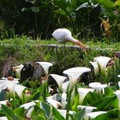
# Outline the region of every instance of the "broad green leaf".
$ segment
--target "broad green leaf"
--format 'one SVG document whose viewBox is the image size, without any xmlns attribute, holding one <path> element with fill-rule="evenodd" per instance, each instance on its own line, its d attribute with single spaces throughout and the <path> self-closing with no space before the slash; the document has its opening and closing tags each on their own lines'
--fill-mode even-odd
<svg viewBox="0 0 120 120">
<path fill-rule="evenodd" d="M 23 119 L 25 117 L 24 110 L 24 108 L 22 107 L 20 108 L 16 108 L 14 111 L 14 113 L 18 114 L 17 115 L 22 117 Z"/>
<path fill-rule="evenodd" d="M 75 118 L 78 120 L 83 120 L 85 113 L 85 109 L 83 109 L 81 110 L 74 115 L 74 119 Z"/>
<path fill-rule="evenodd" d="M 43 115 L 39 114 L 37 115 L 33 117 L 32 116 L 32 120 L 46 120 L 46 119 Z"/>
<path fill-rule="evenodd" d="M 2 110 L 6 115 L 8 119 L 9 120 L 24 120 L 24 119 L 20 117 L 22 116 L 18 116 L 17 114 L 15 114 L 13 110 L 12 110 L 8 107 L 4 105 L 1 105 Z"/>
<path fill-rule="evenodd" d="M 69 114 L 69 119 L 74 120 L 79 120 L 73 116 L 74 115 Z"/>
<path fill-rule="evenodd" d="M 114 96 L 108 96 L 104 97 L 103 99 L 101 99 L 97 102 L 92 105 L 95 106 L 96 106 L 98 110 L 105 109 L 110 106 L 111 106 L 111 104 L 115 101 L 116 97 Z"/>
<path fill-rule="evenodd" d="M 104 7 L 109 9 L 110 8 L 114 8 L 114 2 L 113 2 L 110 0 L 97 0 L 95 1 L 103 5 Z"/>
<path fill-rule="evenodd" d="M 120 0 L 116 0 L 118 1 L 115 1 L 114 5 L 116 6 L 120 6 Z"/>
<path fill-rule="evenodd" d="M 65 118 L 58 112 L 56 108 L 52 107 L 52 110 L 53 116 L 59 120 L 65 120 Z"/>
<path fill-rule="evenodd" d="M 46 119 L 45 115 L 46 117 L 45 112 L 43 109 L 39 108 L 39 106 L 35 106 L 33 111 L 31 115 L 31 119 L 34 120 L 38 120 L 38 118 L 41 118 L 43 120 L 45 119 L 46 120 Z"/>
<path fill-rule="evenodd" d="M 14 118 L 14 113 L 11 109 L 4 105 L 1 105 L 2 111 L 5 113 L 9 120 L 13 120 L 11 119 Z"/>
<path fill-rule="evenodd" d="M 44 102 L 41 102 L 40 107 L 44 110 L 47 117 L 51 116 L 50 115 L 51 109 L 50 110 L 50 105 Z"/>
<path fill-rule="evenodd" d="M 32 100 L 36 100 L 39 99 L 40 95 L 41 95 L 39 90 L 32 95 L 31 95 L 30 99 Z"/>
<path fill-rule="evenodd" d="M 104 114 L 102 114 L 91 120 L 107 120 L 108 114 L 106 113 Z"/>
</svg>

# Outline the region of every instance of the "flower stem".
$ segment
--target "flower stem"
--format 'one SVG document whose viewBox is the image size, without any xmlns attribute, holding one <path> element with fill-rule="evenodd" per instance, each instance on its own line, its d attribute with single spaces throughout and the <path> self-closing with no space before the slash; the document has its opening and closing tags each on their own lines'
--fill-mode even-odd
<svg viewBox="0 0 120 120">
<path fill-rule="evenodd" d="M 118 120 L 120 120 L 120 108 L 118 111 Z"/>
<path fill-rule="evenodd" d="M 67 109 L 66 116 L 66 120 L 69 120 L 69 114 L 70 106 L 71 96 L 72 90 L 70 90 L 69 92 L 68 90 L 67 96 L 68 100 L 67 105 Z"/>
</svg>

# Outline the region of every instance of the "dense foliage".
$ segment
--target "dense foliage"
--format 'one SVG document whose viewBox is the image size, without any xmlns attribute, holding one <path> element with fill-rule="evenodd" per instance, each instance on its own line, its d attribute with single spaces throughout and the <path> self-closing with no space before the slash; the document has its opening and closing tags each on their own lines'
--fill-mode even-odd
<svg viewBox="0 0 120 120">
<path fill-rule="evenodd" d="M 50 38 L 53 31 L 55 29 L 59 27 L 65 27 L 71 29 L 71 30 L 75 36 L 76 35 L 80 38 L 89 38 L 91 37 L 96 39 L 97 38 L 101 38 L 99 39 L 106 37 L 110 39 L 109 41 L 120 41 L 119 38 L 120 29 L 119 12 L 120 14 L 119 7 L 120 5 L 119 0 L 115 1 L 116 0 L 106 0 L 108 1 L 100 0 L 44 0 L 13 0 L 1 0 L 0 5 L 0 39 L 12 37 L 17 34 L 20 35 L 26 35 L 31 36 L 35 38 L 39 37 L 44 38 Z"/>
</svg>

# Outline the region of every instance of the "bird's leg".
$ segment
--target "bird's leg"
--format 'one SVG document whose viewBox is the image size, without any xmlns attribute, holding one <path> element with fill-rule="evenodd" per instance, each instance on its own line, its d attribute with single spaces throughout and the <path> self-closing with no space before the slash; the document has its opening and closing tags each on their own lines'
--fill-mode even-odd
<svg viewBox="0 0 120 120">
<path fill-rule="evenodd" d="M 64 55 L 65 55 L 65 43 L 62 50 Z"/>
</svg>

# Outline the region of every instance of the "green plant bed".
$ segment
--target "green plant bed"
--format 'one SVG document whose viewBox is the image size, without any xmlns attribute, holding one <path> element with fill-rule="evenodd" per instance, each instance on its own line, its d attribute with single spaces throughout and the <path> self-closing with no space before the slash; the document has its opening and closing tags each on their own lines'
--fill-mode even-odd
<svg viewBox="0 0 120 120">
<path fill-rule="evenodd" d="M 90 47 L 90 50 L 88 50 L 87 54 L 84 53 L 77 47 L 74 48 L 73 44 L 69 43 L 68 42 L 65 46 L 62 44 L 58 44 L 54 39 L 48 40 L 44 40 L 36 39 L 38 40 L 33 40 L 24 36 L 21 38 L 17 38 L 17 37 L 9 39 L 4 40 L 0 42 L 0 57 L 1 57 L 3 61 L 7 62 L 8 61 L 12 63 L 10 64 L 23 64 L 27 62 L 29 62 L 33 63 L 37 61 L 48 61 L 54 63 L 55 67 L 51 71 L 56 73 L 61 74 L 63 70 L 71 67 L 80 66 L 87 66 L 89 65 L 89 61 L 93 59 L 96 56 L 101 56 L 101 55 L 105 56 L 114 57 L 114 54 L 115 52 L 120 50 L 119 45 L 120 43 L 108 43 L 110 44 L 103 42 L 96 42 L 96 43 L 91 40 L 85 43 Z M 51 47 L 51 45 L 54 46 L 56 47 Z M 62 46 L 63 47 L 58 47 L 58 46 Z M 72 47 L 67 47 L 67 46 L 71 46 Z"/>
<path fill-rule="evenodd" d="M 114 93 L 115 91 L 119 89 L 118 84 L 119 78 L 116 77 L 120 72 L 120 64 L 119 59 L 116 59 L 114 55 L 115 52 L 120 50 L 119 47 L 119 43 L 112 44 L 102 43 L 97 43 L 89 42 L 85 43 L 91 47 L 86 53 L 82 52 L 79 48 L 68 43 L 65 46 L 60 44 L 57 47 L 57 43 L 52 40 L 46 41 L 48 40 L 38 40 L 34 41 L 28 38 L 24 37 L 22 38 L 17 38 L 6 40 L 1 41 L 0 46 L 0 62 L 1 66 L 8 62 L 9 64 L 14 65 L 23 64 L 30 61 L 33 65 L 36 62 L 49 62 L 50 67 L 49 71 L 46 70 L 46 66 L 44 70 L 46 77 L 42 78 L 47 81 L 40 82 L 37 79 L 33 81 L 28 79 L 21 83 L 17 83 L 18 87 L 22 88 L 18 85 L 23 85 L 24 91 L 22 91 L 21 95 L 16 92 L 22 89 L 17 89 L 15 93 L 14 92 L 10 94 L 5 90 L 2 94 L 3 98 L 0 100 L 6 99 L 10 102 L 10 106 L 6 105 L 1 105 L 0 116 L 7 116 L 10 120 L 14 118 L 14 119 L 18 119 L 22 120 L 26 118 L 29 119 L 29 117 L 26 113 L 30 110 L 33 110 L 30 118 L 34 120 L 40 119 L 45 120 L 67 120 L 70 118 L 73 120 L 83 120 L 85 116 L 85 109 L 78 109 L 78 105 L 91 106 L 96 107 L 94 111 L 107 111 L 107 114 L 98 116 L 95 120 L 101 120 L 99 119 L 107 120 L 114 119 L 119 120 L 120 117 L 117 98 Z M 89 61 L 93 61 L 94 57 L 99 56 L 107 56 L 115 60 L 115 64 L 111 68 L 112 72 L 108 72 L 107 75 L 100 70 L 98 75 L 94 76 L 93 71 Z M 78 89 L 83 88 L 82 92 L 86 92 L 90 88 L 88 84 L 95 81 L 100 82 L 107 87 L 104 90 L 99 91 L 95 90 L 88 93 L 81 103 L 79 96 Z M 62 77 L 57 80 L 59 81 L 66 77 L 64 83 L 71 80 L 70 86 L 65 90 L 65 86 L 61 88 L 59 84 L 52 79 L 52 84 L 49 82 L 50 78 L 49 78 L 51 74 L 61 75 Z M 49 104 L 48 97 L 52 97 L 57 101 L 57 105 L 63 104 L 57 108 L 56 106 L 53 107 Z M 28 109 L 19 106 L 26 104 L 24 103 L 29 103 L 33 105 L 34 109 L 31 107 Z M 60 110 L 64 110 L 68 113 L 63 117 L 58 111 Z M 64 98 L 65 92 L 67 96 L 66 101 L 62 101 L 62 97 Z M 75 68 L 75 71 L 65 71 L 70 68 Z M 73 111 L 76 113 L 73 115 L 69 114 L 69 112 Z M 14 82 L 10 84 L 10 88 L 12 84 L 14 87 Z M 87 73 L 83 74 L 84 69 Z M 65 73 L 69 76 L 63 76 Z M 50 96 L 56 93 L 56 96 Z M 9 88 L 9 81 L 7 87 Z M 53 90 L 49 89 L 50 86 Z M 51 103 L 55 104 L 55 101 Z M 16 89 L 8 90 L 11 91 Z M 31 94 L 29 98 L 29 94 Z M 88 68 L 87 71 L 86 67 Z M 83 69 L 80 68 L 83 67 Z M 6 85 L 6 80 L 5 83 Z M 107 86 L 106 85 L 107 82 Z"/>
</svg>

